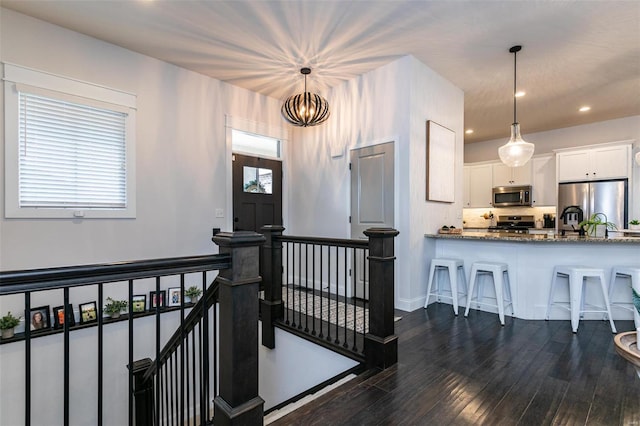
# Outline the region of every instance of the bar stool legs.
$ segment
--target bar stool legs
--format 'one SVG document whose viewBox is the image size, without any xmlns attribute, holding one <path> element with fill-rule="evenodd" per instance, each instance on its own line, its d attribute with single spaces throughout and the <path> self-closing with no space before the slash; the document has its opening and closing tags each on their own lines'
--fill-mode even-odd
<svg viewBox="0 0 640 426">
<path fill-rule="evenodd" d="M 616 278 L 627 278 L 630 280 L 631 288 L 635 289 L 636 293 L 640 296 L 640 267 L 636 266 L 614 266 L 612 270 L 608 293 L 611 307 L 617 307 L 633 311 L 635 327 L 638 333 L 640 334 L 640 316 L 633 303 L 631 289 L 629 289 L 629 297 L 625 298 L 625 301 L 615 302 L 612 299 L 613 290 L 616 283 Z"/>
<path fill-rule="evenodd" d="M 571 323 L 573 332 L 577 333 L 581 314 L 586 313 L 604 313 L 609 320 L 612 332 L 617 333 L 611 314 L 609 299 L 603 269 L 580 266 L 556 266 L 554 270 L 545 318 L 548 320 L 551 307 L 556 306 L 569 310 L 571 314 Z M 584 296 L 584 288 L 587 278 L 595 278 L 599 280 L 600 288 L 602 292 L 604 303 L 604 307 L 592 307 L 592 309 L 585 309 L 585 305 Z M 568 278 L 569 290 L 569 307 L 566 306 L 566 302 L 554 302 L 553 298 L 559 277 Z"/>
<path fill-rule="evenodd" d="M 477 277 L 484 275 L 492 275 L 496 297 L 496 305 L 482 302 L 481 303 L 480 290 L 477 290 L 478 294 L 475 299 L 478 305 L 484 305 L 493 307 L 497 307 L 499 316 L 500 323 L 504 326 L 505 322 L 505 306 L 511 305 L 513 314 L 513 304 L 510 286 L 508 267 L 507 263 L 491 262 L 474 262 L 472 265 L 468 289 L 468 299 L 464 317 L 468 316 L 470 307 L 473 300 L 474 289 L 476 286 Z"/>
<path fill-rule="evenodd" d="M 466 288 L 466 279 L 462 260 L 458 259 L 433 259 L 431 262 L 428 283 L 427 295 L 424 308 L 428 307 L 430 296 L 435 295 L 438 302 L 442 298 L 452 299 L 454 313 L 457 317 L 459 304 L 458 299 L 461 295 L 466 297 L 466 291 L 459 293 L 459 287 Z M 448 271 L 449 280 L 451 292 L 451 297 L 441 294 L 440 282 L 435 274 L 439 271 Z M 434 278 L 436 281 L 435 291 L 432 293 Z"/>
</svg>

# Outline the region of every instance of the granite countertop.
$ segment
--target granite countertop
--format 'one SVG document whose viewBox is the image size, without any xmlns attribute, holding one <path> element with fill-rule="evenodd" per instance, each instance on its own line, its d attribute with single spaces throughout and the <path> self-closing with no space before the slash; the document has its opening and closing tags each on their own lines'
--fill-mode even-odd
<svg viewBox="0 0 640 426">
<path fill-rule="evenodd" d="M 425 238 L 448 239 L 471 240 L 502 241 L 509 242 L 542 243 L 574 243 L 597 244 L 635 244 L 640 245 L 640 236 L 631 237 L 627 236 L 619 236 L 619 234 L 615 234 L 607 238 L 580 237 L 576 235 L 564 236 L 556 236 L 550 237 L 544 234 L 508 234 L 475 232 L 463 232 L 460 234 L 425 234 Z"/>
</svg>

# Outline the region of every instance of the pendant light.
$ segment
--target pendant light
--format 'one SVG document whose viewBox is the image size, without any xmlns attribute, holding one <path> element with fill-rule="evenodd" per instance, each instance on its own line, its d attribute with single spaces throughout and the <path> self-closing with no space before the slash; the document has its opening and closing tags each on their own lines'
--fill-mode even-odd
<svg viewBox="0 0 640 426">
<path fill-rule="evenodd" d="M 327 101 L 322 97 L 313 93 L 307 92 L 306 83 L 306 76 L 311 73 L 311 69 L 306 67 L 299 70 L 304 76 L 304 93 L 291 96 L 283 103 L 281 110 L 282 116 L 290 123 L 296 126 L 306 127 L 320 124 L 327 120 L 329 116 L 329 106 Z"/>
<path fill-rule="evenodd" d="M 520 126 L 517 120 L 516 111 L 516 56 L 523 46 L 517 45 L 510 48 L 508 51 L 514 54 L 514 93 L 513 97 L 514 109 L 514 118 L 511 127 L 511 136 L 509 141 L 504 145 L 499 148 L 499 156 L 501 161 L 506 165 L 510 167 L 517 167 L 522 166 L 527 163 L 532 156 L 535 148 L 534 144 L 524 141 L 520 133 Z"/>
</svg>

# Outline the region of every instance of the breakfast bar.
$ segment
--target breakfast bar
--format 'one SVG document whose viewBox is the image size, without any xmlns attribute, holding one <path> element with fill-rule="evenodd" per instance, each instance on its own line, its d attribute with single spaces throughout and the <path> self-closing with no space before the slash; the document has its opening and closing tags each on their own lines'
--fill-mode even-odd
<svg viewBox="0 0 640 426">
<path fill-rule="evenodd" d="M 425 238 L 435 240 L 435 258 L 458 258 L 464 260 L 464 268 L 468 278 L 472 263 L 478 261 L 504 262 L 508 264 L 515 313 L 515 317 L 523 319 L 545 319 L 546 310 L 554 267 L 558 265 L 584 265 L 605 269 L 607 285 L 612 266 L 640 265 L 640 237 L 622 234 L 614 234 L 609 238 L 580 237 L 572 235 L 563 237 L 553 235 L 511 234 L 507 235 L 496 233 L 464 232 L 460 234 L 425 234 Z M 611 296 L 611 302 L 631 301 L 630 283 L 617 280 Z M 631 312 L 620 308 L 612 308 L 612 315 L 614 320 L 629 320 L 633 318 Z M 555 309 L 550 312 L 550 319 L 569 320 L 569 312 L 559 309 Z M 602 295 L 587 293 L 585 297 L 595 304 L 601 303 Z M 568 300 L 568 289 L 563 289 L 555 293 L 555 297 L 560 300 Z M 601 319 L 603 315 L 585 314 L 585 319 Z"/>
</svg>

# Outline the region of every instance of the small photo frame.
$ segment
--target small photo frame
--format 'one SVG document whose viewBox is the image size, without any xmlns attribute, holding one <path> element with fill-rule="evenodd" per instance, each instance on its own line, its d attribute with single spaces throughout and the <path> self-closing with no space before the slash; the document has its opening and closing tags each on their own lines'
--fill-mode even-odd
<svg viewBox="0 0 640 426">
<path fill-rule="evenodd" d="M 65 321 L 67 321 L 70 327 L 75 325 L 75 319 L 73 311 L 73 305 L 69 303 L 69 310 L 65 316 L 65 311 L 64 306 L 53 307 L 54 329 L 60 329 L 64 327 Z"/>
<path fill-rule="evenodd" d="M 160 292 L 152 291 L 150 292 L 149 303 L 149 309 L 154 309 L 157 307 L 164 307 L 165 305 L 165 299 L 166 291 L 164 290 L 158 291 Z"/>
<path fill-rule="evenodd" d="M 144 312 L 146 309 L 146 295 L 134 295 L 132 299 L 132 311 L 133 313 L 137 313 Z"/>
<path fill-rule="evenodd" d="M 84 324 L 98 321 L 97 320 L 97 306 L 95 301 L 86 303 L 79 305 L 80 317 L 80 324 Z"/>
<path fill-rule="evenodd" d="M 32 308 L 25 317 L 28 319 L 30 326 L 30 330 L 36 332 L 48 329 L 51 327 L 50 312 L 50 305 Z"/>
<path fill-rule="evenodd" d="M 167 306 L 180 306 L 182 302 L 182 292 L 180 287 L 177 287 L 173 288 L 168 288 L 167 293 L 168 291 Z"/>
</svg>

